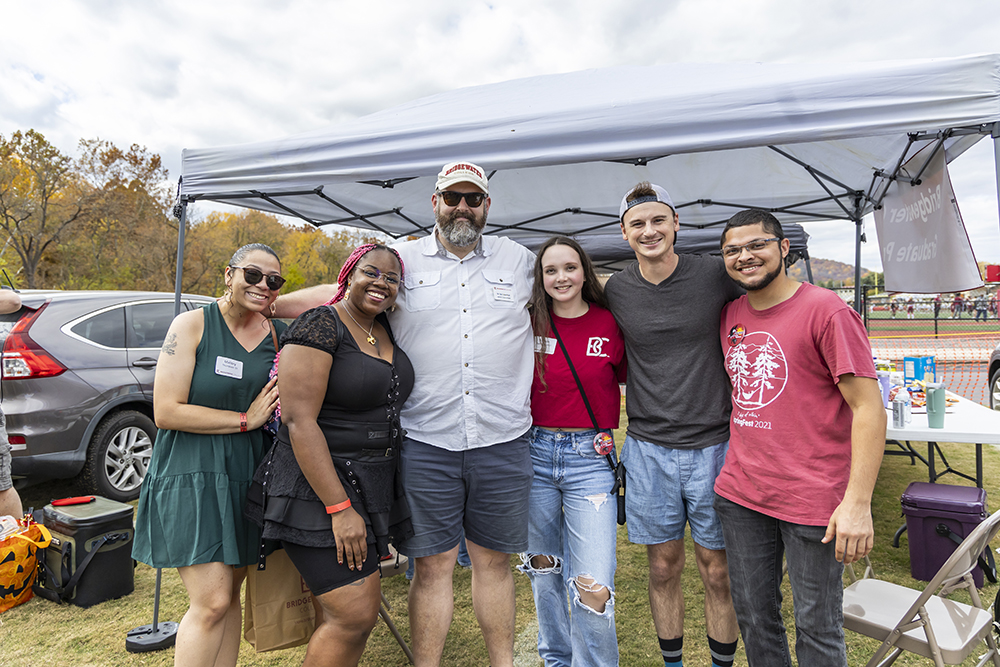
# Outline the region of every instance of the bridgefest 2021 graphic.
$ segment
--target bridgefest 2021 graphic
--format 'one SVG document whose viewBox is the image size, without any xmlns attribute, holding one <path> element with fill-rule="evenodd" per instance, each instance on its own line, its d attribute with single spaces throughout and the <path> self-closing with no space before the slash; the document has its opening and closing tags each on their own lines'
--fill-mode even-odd
<svg viewBox="0 0 1000 667">
<path fill-rule="evenodd" d="M 785 356 L 777 340 L 769 332 L 745 332 L 737 343 L 729 348 L 726 358 L 726 364 L 733 387 L 733 400 L 736 405 L 746 410 L 757 410 L 773 402 L 784 390 L 788 377 L 788 369 Z"/>
</svg>

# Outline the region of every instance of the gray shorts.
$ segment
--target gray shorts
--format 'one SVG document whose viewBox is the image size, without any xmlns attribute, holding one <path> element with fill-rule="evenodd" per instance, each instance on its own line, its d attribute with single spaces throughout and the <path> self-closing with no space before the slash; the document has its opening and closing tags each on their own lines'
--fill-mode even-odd
<svg viewBox="0 0 1000 667">
<path fill-rule="evenodd" d="M 412 516 L 414 536 L 401 545 L 400 551 L 411 557 L 424 557 L 446 552 L 458 545 L 463 529 L 468 539 L 476 545 L 504 553 L 520 553 L 528 548 L 528 506 L 533 475 L 528 433 L 511 441 L 464 451 L 451 451 L 410 439 L 405 439 L 402 448 L 402 481 Z"/>
<path fill-rule="evenodd" d="M 686 523 L 690 525 L 693 541 L 706 549 L 721 550 L 725 548 L 722 526 L 713 505 L 715 500 L 714 483 L 724 463 L 728 448 L 728 441 L 716 445 L 698 449 L 674 449 L 643 441 L 627 436 L 622 453 L 622 460 L 626 470 L 626 510 L 629 540 L 634 543 L 649 545 L 684 539 Z"/>
<path fill-rule="evenodd" d="M 0 411 L 0 492 L 12 488 L 11 467 L 11 451 L 5 428 L 5 416 Z"/>
</svg>

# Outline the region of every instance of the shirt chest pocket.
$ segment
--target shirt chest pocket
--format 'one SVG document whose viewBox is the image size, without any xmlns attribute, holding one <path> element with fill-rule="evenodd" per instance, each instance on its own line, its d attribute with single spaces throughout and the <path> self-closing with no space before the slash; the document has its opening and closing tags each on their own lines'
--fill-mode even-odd
<svg viewBox="0 0 1000 667">
<path fill-rule="evenodd" d="M 518 294 L 515 284 L 515 272 L 489 269 L 484 269 L 482 273 L 484 278 L 487 294 L 487 301 L 491 307 L 502 309 L 516 308 Z"/>
<path fill-rule="evenodd" d="M 400 306 L 410 312 L 414 312 L 433 309 L 440 305 L 441 297 L 441 271 L 428 271 L 424 272 L 405 273 L 405 289 L 401 292 Z"/>
</svg>

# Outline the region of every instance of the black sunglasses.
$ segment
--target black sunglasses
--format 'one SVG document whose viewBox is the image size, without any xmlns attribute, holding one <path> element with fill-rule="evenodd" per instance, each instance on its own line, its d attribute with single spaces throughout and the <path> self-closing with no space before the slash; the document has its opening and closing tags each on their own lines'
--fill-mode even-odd
<svg viewBox="0 0 1000 667">
<path fill-rule="evenodd" d="M 257 269 L 249 267 L 229 266 L 233 269 L 242 269 L 244 273 L 244 279 L 250 284 L 255 286 L 260 283 L 262 278 L 266 278 L 266 287 L 272 291 L 277 291 L 285 284 L 286 280 L 282 276 L 265 274 L 261 271 Z"/>
<path fill-rule="evenodd" d="M 480 192 L 470 192 L 440 191 L 439 193 L 447 206 L 451 207 L 458 206 L 463 197 L 470 208 L 477 208 L 482 205 L 487 195 Z"/>
</svg>

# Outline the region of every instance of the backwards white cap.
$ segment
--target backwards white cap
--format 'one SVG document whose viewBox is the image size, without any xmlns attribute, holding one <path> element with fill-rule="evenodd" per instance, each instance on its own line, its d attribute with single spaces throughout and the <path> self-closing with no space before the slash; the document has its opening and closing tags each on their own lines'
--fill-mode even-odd
<svg viewBox="0 0 1000 667">
<path fill-rule="evenodd" d="M 666 204 L 676 213 L 676 210 L 669 195 L 665 189 L 657 185 L 649 184 L 655 195 L 647 195 L 628 201 L 628 197 L 636 188 L 630 189 L 623 197 L 620 206 L 619 218 L 623 219 L 625 213 L 631 208 L 637 205 L 649 202 L 658 202 Z"/>
</svg>

